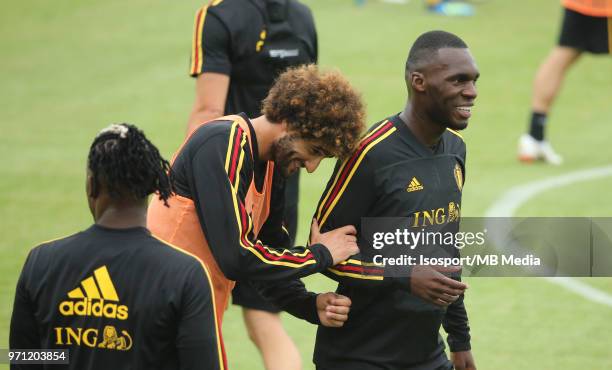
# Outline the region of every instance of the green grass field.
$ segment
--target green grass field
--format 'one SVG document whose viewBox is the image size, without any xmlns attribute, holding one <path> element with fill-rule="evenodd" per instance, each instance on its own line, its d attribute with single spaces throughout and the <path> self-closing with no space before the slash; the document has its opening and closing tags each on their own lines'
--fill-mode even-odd
<svg viewBox="0 0 612 370">
<path fill-rule="evenodd" d="M 113 121 L 138 124 L 168 157 L 181 142 L 193 97 L 193 82 L 187 75 L 193 15 L 200 1 L 173 2 L 156 0 L 106 1 L 29 0 L 0 3 L 0 156 L 3 170 L 0 191 L 0 348 L 6 348 L 15 284 L 27 252 L 37 243 L 82 229 L 91 223 L 84 196 L 84 173 L 87 150 L 96 132 Z M 463 199 L 463 216 L 482 216 L 489 206 L 510 187 L 581 169 L 609 165 L 612 161 L 612 91 L 612 62 L 609 57 L 584 57 L 570 73 L 550 119 L 550 138 L 567 161 L 558 169 L 542 165 L 522 166 L 515 161 L 515 142 L 526 126 L 533 73 L 556 40 L 561 13 L 558 0 L 489 0 L 477 6 L 477 15 L 470 18 L 445 18 L 426 14 L 421 1 L 413 0 L 404 6 L 371 1 L 359 9 L 349 0 L 309 0 L 319 29 L 320 65 L 341 69 L 363 93 L 371 123 L 402 110 L 406 96 L 402 70 L 410 44 L 421 32 L 441 28 L 458 34 L 468 42 L 480 68 L 479 92 L 469 129 L 464 133 L 468 147 L 467 179 Z M 522 278 L 471 278 L 467 302 L 471 322 L 474 353 L 479 369 L 552 369 L 600 370 L 612 368 L 612 308 L 590 301 L 543 280 Z M 611 178 L 557 188 L 520 207 L 520 216 L 612 216 Z M 262 369 L 257 352 L 247 339 L 239 310 L 232 307 L 226 315 L 224 331 L 231 369 L 242 370 Z M 304 242 L 311 214 L 334 163 L 328 160 L 316 174 L 302 176 L 299 240 Z M 310 361 L 316 328 L 286 316 L 287 327 L 303 354 L 304 369 L 314 369 Z M 317 275 L 306 280 L 310 289 L 317 291 L 333 290 L 333 282 Z M 586 283 L 612 294 L 612 279 L 582 279 Z"/>
</svg>

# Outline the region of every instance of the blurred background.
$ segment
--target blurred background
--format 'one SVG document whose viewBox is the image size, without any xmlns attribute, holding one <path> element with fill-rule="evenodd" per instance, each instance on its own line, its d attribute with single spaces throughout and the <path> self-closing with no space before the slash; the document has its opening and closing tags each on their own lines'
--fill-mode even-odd
<svg viewBox="0 0 612 370">
<path fill-rule="evenodd" d="M 84 195 L 86 154 L 97 131 L 113 122 L 130 122 L 140 127 L 168 158 L 182 141 L 194 94 L 194 82 L 188 74 L 194 12 L 204 4 L 195 0 L 172 2 L 158 0 L 104 1 L 30 0 L 0 2 L 0 157 L 2 161 L 0 195 L 0 348 L 6 348 L 15 284 L 29 249 L 41 242 L 74 233 L 92 223 Z M 492 0 L 475 2 L 473 17 L 447 17 L 427 11 L 422 0 L 398 2 L 333 0 L 304 0 L 313 10 L 319 37 L 320 66 L 340 69 L 364 95 L 370 125 L 401 110 L 405 104 L 404 63 L 411 44 L 420 33 L 439 28 L 458 34 L 468 43 L 481 71 L 479 94 L 470 124 L 464 135 L 469 150 L 462 216 L 484 216 L 508 189 L 579 170 L 612 165 L 612 62 L 609 56 L 595 57 L 586 54 L 569 73 L 548 121 L 548 137 L 565 159 L 563 166 L 523 165 L 516 160 L 517 138 L 526 130 L 530 107 L 532 80 L 538 65 L 557 41 L 562 11 L 558 0 Z M 589 300 L 547 280 L 531 278 L 472 278 L 466 300 L 471 323 L 473 352 L 479 369 L 612 369 L 612 306 Z M 554 187 L 519 205 L 516 216 L 612 216 L 612 177 Z M 231 370 L 263 369 L 257 351 L 246 336 L 239 309 L 230 306 L 223 329 Z M 298 243 L 305 243 L 312 213 L 334 164 L 328 159 L 315 174 L 302 174 Z M 313 369 L 311 358 L 316 327 L 285 315 L 286 327 L 300 348 L 305 369 Z M 321 275 L 305 279 L 311 291 L 335 290 L 335 284 Z M 612 278 L 578 280 L 612 296 Z"/>
</svg>

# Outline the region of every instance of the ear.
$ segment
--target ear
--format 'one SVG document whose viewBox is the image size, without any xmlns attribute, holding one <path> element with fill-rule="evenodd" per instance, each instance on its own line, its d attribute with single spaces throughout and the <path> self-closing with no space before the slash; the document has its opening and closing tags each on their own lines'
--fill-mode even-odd
<svg viewBox="0 0 612 370">
<path fill-rule="evenodd" d="M 288 134 L 289 126 L 287 122 L 286 121 L 282 121 L 280 124 L 280 127 L 283 133 Z"/>
<path fill-rule="evenodd" d="M 93 199 L 97 197 L 99 189 L 98 190 L 93 175 L 90 170 L 87 170 L 86 177 L 86 193 L 87 197 Z"/>
<path fill-rule="evenodd" d="M 410 82 L 412 90 L 416 92 L 423 92 L 426 90 L 426 86 L 425 77 L 423 73 L 419 72 L 411 72 L 409 78 L 410 76 Z"/>
</svg>

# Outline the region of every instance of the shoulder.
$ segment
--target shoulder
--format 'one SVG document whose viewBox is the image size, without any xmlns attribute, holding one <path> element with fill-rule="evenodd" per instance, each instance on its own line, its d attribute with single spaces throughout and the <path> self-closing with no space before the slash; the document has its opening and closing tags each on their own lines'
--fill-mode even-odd
<svg viewBox="0 0 612 370">
<path fill-rule="evenodd" d="M 223 145 L 227 144 L 231 138 L 233 140 L 237 138 L 240 140 L 246 136 L 245 130 L 239 125 L 238 121 L 233 119 L 230 117 L 221 117 L 221 118 L 208 122 L 198 127 L 188 140 L 188 145 L 198 147 L 198 149 L 202 147 L 204 143 L 218 142 Z"/>
<path fill-rule="evenodd" d="M 360 141 L 357 147 L 350 156 L 342 161 L 338 161 L 337 166 L 343 171 L 347 171 L 350 173 L 359 168 L 359 172 L 365 175 L 380 165 L 381 160 L 386 158 L 385 153 L 389 151 L 387 145 L 380 145 L 396 133 L 396 129 L 390 120 L 386 119 L 376 123 L 369 128 Z"/>
<path fill-rule="evenodd" d="M 389 119 L 385 119 L 378 122 L 372 126 L 370 128 L 364 136 L 359 144 L 358 151 L 363 152 L 364 157 L 371 159 L 376 159 L 388 152 L 391 146 L 382 144 L 394 139 L 394 137 L 399 133 L 393 122 Z"/>
<path fill-rule="evenodd" d="M 36 246 L 30 251 L 30 257 L 47 257 L 51 255 L 60 253 L 64 252 L 66 248 L 79 243 L 80 239 L 82 239 L 85 235 L 82 231 L 74 234 L 53 239 L 40 243 Z"/>
<path fill-rule="evenodd" d="M 208 271 L 201 260 L 194 255 L 151 234 L 152 242 L 156 246 L 152 251 L 152 256 L 157 259 L 163 262 L 164 269 L 165 268 L 179 273 L 171 276 L 178 276 L 182 275 L 193 276 L 202 276 L 210 279 Z"/>
<path fill-rule="evenodd" d="M 48 271 L 49 267 L 54 266 L 55 261 L 65 261 L 65 256 L 70 256 L 72 249 L 77 248 L 83 244 L 83 232 L 79 232 L 71 235 L 49 240 L 38 244 L 38 245 L 31 249 L 27 257 L 24 267 L 24 269 L 37 276 L 41 273 Z"/>
<path fill-rule="evenodd" d="M 448 149 L 447 152 L 455 154 L 464 154 L 466 151 L 466 145 L 462 134 L 458 131 L 447 128 L 442 137 L 444 144 Z"/>
<path fill-rule="evenodd" d="M 308 6 L 296 0 L 289 0 L 288 2 L 288 6 L 291 13 L 294 14 L 301 16 L 303 19 L 307 19 L 311 21 L 313 20 L 313 18 L 311 10 Z"/>
<path fill-rule="evenodd" d="M 262 0 L 212 0 L 202 8 L 208 14 L 212 14 L 230 29 L 232 29 L 231 25 L 245 25 L 251 23 L 255 20 L 259 19 L 263 19 L 262 12 L 264 4 L 259 2 Z"/>
</svg>

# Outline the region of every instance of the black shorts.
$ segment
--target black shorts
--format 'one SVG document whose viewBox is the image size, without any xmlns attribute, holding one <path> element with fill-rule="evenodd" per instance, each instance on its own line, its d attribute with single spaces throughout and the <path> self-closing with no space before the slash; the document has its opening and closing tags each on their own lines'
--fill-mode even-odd
<svg viewBox="0 0 612 370">
<path fill-rule="evenodd" d="M 559 45 L 589 52 L 595 54 L 609 54 L 612 42 L 612 35 L 609 34 L 612 30 L 612 18 L 587 16 L 569 9 L 565 9 L 561 32 L 559 38 Z"/>
<path fill-rule="evenodd" d="M 242 282 L 237 282 L 232 292 L 232 304 L 244 307 L 242 308 L 254 309 L 274 313 L 278 313 L 282 310 L 279 309 L 272 303 L 263 298 L 256 288 L 251 285 L 247 280 Z"/>
</svg>

